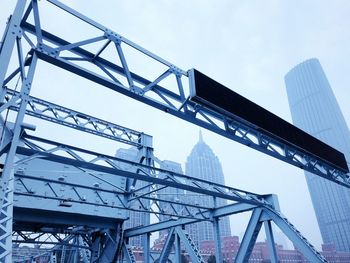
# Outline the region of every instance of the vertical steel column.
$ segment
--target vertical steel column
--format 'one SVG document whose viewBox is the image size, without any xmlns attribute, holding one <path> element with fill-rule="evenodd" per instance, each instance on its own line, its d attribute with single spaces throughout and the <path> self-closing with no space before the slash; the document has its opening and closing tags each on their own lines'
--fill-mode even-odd
<svg viewBox="0 0 350 263">
<path fill-rule="evenodd" d="M 79 237 L 75 237 L 75 241 L 74 241 L 77 246 L 74 250 L 74 254 L 73 261 L 74 263 L 78 263 L 79 261 Z"/>
<path fill-rule="evenodd" d="M 221 240 L 220 232 L 219 219 L 218 217 L 214 217 L 213 220 L 214 239 L 215 243 L 216 259 L 216 263 L 222 263 L 223 261 L 222 253 Z M 214 204 L 214 208 L 218 207 L 217 206 L 217 202 L 216 197 L 213 198 Z"/>
<path fill-rule="evenodd" d="M 150 237 L 151 233 L 147 233 L 143 235 L 143 240 L 144 258 L 144 263 L 150 263 Z M 151 166 L 153 165 L 152 160 L 152 155 L 153 148 L 152 150 L 151 145 L 148 146 L 150 147 L 144 147 L 145 155 L 145 163 L 147 166 Z M 150 224 L 150 214 L 148 213 L 146 214 L 144 214 L 144 219 L 143 217 L 144 223 L 144 225 L 147 226 Z M 141 140 L 144 141 L 149 139 L 148 136 L 143 134 Z M 146 204 L 145 203 L 146 207 L 149 207 L 150 205 L 150 200 L 148 200 Z M 149 175 L 151 172 L 152 171 L 149 171 Z"/>
<path fill-rule="evenodd" d="M 282 231 L 289 239 L 300 251 L 307 260 L 311 262 L 327 262 L 321 254 L 315 250 L 313 246 L 310 244 L 308 242 L 295 228 L 290 222 L 271 211 L 267 209 L 263 211 L 268 215 L 268 216 Z"/>
<path fill-rule="evenodd" d="M 10 60 L 15 43 L 17 37 L 22 34 L 20 26 L 21 21 L 24 11 L 26 4 L 26 0 L 18 0 L 13 14 L 9 22 L 8 29 L 5 33 L 4 40 L 1 47 L 0 58 L 0 86 L 3 87 L 3 84 Z"/>
<path fill-rule="evenodd" d="M 150 263 L 150 233 L 147 233 L 143 235 L 143 242 L 144 258 L 144 262 L 146 263 Z M 144 222 L 147 223 L 147 221 L 149 226 L 149 220 L 146 219 L 148 218 L 145 218 Z"/>
<path fill-rule="evenodd" d="M 175 232 L 174 235 L 175 233 L 175 263 L 181 263 L 181 244 L 179 235 Z"/>
<path fill-rule="evenodd" d="M 269 249 L 269 252 L 271 263 L 278 263 L 278 259 L 276 251 L 275 243 L 272 229 L 271 225 L 271 221 L 269 220 L 264 222 L 264 225 L 266 236 Z"/>
<path fill-rule="evenodd" d="M 244 263 L 248 262 L 252 251 L 256 241 L 258 235 L 262 225 L 262 222 L 260 221 L 262 213 L 262 209 L 258 208 L 257 208 L 253 210 L 253 211 L 246 230 L 242 241 L 237 254 L 235 261 L 237 263 Z"/>
<path fill-rule="evenodd" d="M 158 260 L 159 262 L 160 263 L 165 263 L 167 262 L 172 249 L 174 244 L 175 238 L 175 230 L 176 229 L 173 228 L 169 229 L 168 235 L 164 244 Z"/>
<path fill-rule="evenodd" d="M 216 263 L 222 263 L 223 261 L 221 246 L 220 228 L 219 225 L 219 218 L 215 217 L 213 220 L 214 236 L 215 245 L 216 257 Z"/>
<path fill-rule="evenodd" d="M 17 147 L 19 143 L 23 120 L 24 118 L 29 96 L 37 62 L 37 54 L 34 52 L 27 76 L 22 83 L 20 94 L 21 101 L 19 110 L 16 117 L 11 145 L 9 151 L 6 156 L 4 167 L 1 179 L 0 190 L 0 202 L 1 208 L 0 223 L 1 221 L 0 230 L 0 262 L 11 262 L 12 240 L 13 196 L 13 165 Z"/>
<path fill-rule="evenodd" d="M 91 253 L 91 257 L 90 261 L 93 262 L 98 262 L 98 261 L 100 254 L 100 248 L 101 236 L 99 232 L 96 232 L 91 235 L 92 236 Z"/>
</svg>

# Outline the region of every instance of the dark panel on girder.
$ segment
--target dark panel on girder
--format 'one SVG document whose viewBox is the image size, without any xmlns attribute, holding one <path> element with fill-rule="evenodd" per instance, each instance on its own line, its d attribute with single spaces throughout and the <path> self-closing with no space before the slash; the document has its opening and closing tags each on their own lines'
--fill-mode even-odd
<svg viewBox="0 0 350 263">
<path fill-rule="evenodd" d="M 340 152 L 277 116 L 258 105 L 196 70 L 192 68 L 191 73 L 192 82 L 191 93 L 191 100 L 204 105 L 209 108 L 213 109 L 229 116 L 237 117 L 246 122 L 251 126 L 262 129 L 274 137 L 282 139 L 287 143 L 296 146 L 302 151 L 312 154 L 345 172 L 349 172 L 344 154 Z"/>
</svg>

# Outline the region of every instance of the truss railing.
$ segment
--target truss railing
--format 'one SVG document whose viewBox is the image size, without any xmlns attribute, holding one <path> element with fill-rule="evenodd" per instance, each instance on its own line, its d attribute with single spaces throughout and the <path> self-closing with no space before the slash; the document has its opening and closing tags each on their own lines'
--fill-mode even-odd
<svg viewBox="0 0 350 263">
<path fill-rule="evenodd" d="M 146 147 L 146 142 L 143 137 L 145 134 L 104 120 L 58 105 L 29 95 L 26 111 L 27 115 L 68 127 L 113 140 L 139 148 Z M 10 109 L 17 111 L 19 110 L 20 96 L 20 92 L 8 89 L 4 98 L 11 103 Z"/>
</svg>

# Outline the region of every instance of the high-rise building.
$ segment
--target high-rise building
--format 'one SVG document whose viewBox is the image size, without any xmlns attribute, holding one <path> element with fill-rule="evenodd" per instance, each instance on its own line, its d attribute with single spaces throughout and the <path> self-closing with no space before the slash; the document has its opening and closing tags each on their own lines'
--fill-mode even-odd
<svg viewBox="0 0 350 263">
<path fill-rule="evenodd" d="M 203 140 L 202 135 L 200 131 L 199 142 L 195 145 L 187 159 L 186 166 L 186 175 L 220 184 L 224 184 L 224 176 L 221 164 L 218 158 L 207 144 Z M 202 241 L 214 240 L 214 235 L 213 226 L 211 222 L 204 221 L 187 226 L 187 229 L 193 240 L 200 246 Z M 208 196 L 196 194 L 186 194 L 186 199 L 195 204 L 205 206 L 209 204 L 213 205 L 214 203 L 213 199 Z M 221 237 L 230 236 L 231 234 L 229 219 L 228 217 L 224 217 L 219 221 L 220 235 Z M 218 199 L 216 203 L 217 206 L 221 206 L 226 205 L 226 200 Z"/>
<path fill-rule="evenodd" d="M 285 81 L 293 122 L 298 127 L 326 143 L 345 154 L 348 164 L 350 160 L 350 134 L 345 120 L 328 81 L 318 60 L 316 59 L 310 59 L 296 66 L 287 73 L 285 77 Z M 324 243 L 334 244 L 338 251 L 345 251 L 350 252 L 350 190 L 313 174 L 305 172 L 307 183 L 322 237 Z"/>
</svg>

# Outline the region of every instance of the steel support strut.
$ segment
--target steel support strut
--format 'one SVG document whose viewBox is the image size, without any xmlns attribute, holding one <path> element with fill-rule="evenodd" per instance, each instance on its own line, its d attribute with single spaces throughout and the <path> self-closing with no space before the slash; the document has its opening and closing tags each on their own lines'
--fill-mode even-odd
<svg viewBox="0 0 350 263">
<path fill-rule="evenodd" d="M 150 263 L 150 254 L 151 242 L 150 244 L 151 233 L 147 233 L 143 235 L 143 242 L 144 258 L 144 262 L 146 263 Z M 153 156 L 152 151 L 152 149 L 148 148 L 147 148 L 143 150 L 145 150 L 144 162 L 147 166 L 151 167 L 152 163 L 152 161 L 151 157 Z M 150 214 L 145 213 L 143 217 L 143 224 L 146 226 L 150 224 Z M 142 203 L 147 207 L 150 207 L 150 200 L 146 200 Z M 148 186 L 147 188 L 148 192 L 150 190 L 150 186 Z M 147 171 L 150 172 L 150 170 Z"/>
<path fill-rule="evenodd" d="M 21 36 L 22 30 L 20 26 L 21 21 L 27 1 L 25 0 L 18 0 L 13 14 L 10 18 L 8 22 L 7 30 L 3 38 L 3 42 L 0 49 L 0 87 L 3 87 L 3 81 L 4 83 L 6 73 L 8 69 L 9 64 L 13 49 L 15 45 L 16 39 Z"/>
<path fill-rule="evenodd" d="M 274 239 L 273 232 L 270 219 L 264 222 L 264 226 L 269 250 L 270 259 L 271 263 L 278 263 L 278 260 L 276 251 L 276 247 Z"/>
<path fill-rule="evenodd" d="M 12 239 L 11 233 L 12 235 L 13 201 L 13 178 L 14 170 L 13 165 L 16 152 L 20 139 L 22 129 L 22 125 L 28 101 L 28 98 L 34 76 L 37 60 L 35 52 L 32 57 L 27 76 L 23 81 L 20 93 L 21 95 L 21 102 L 19 110 L 17 114 L 10 148 L 6 156 L 3 172 L 2 173 L 0 189 L 0 204 L 2 208 L 1 213 L 1 238 L 0 242 L 1 248 L 0 261 L 9 262 L 11 261 Z"/>
</svg>

